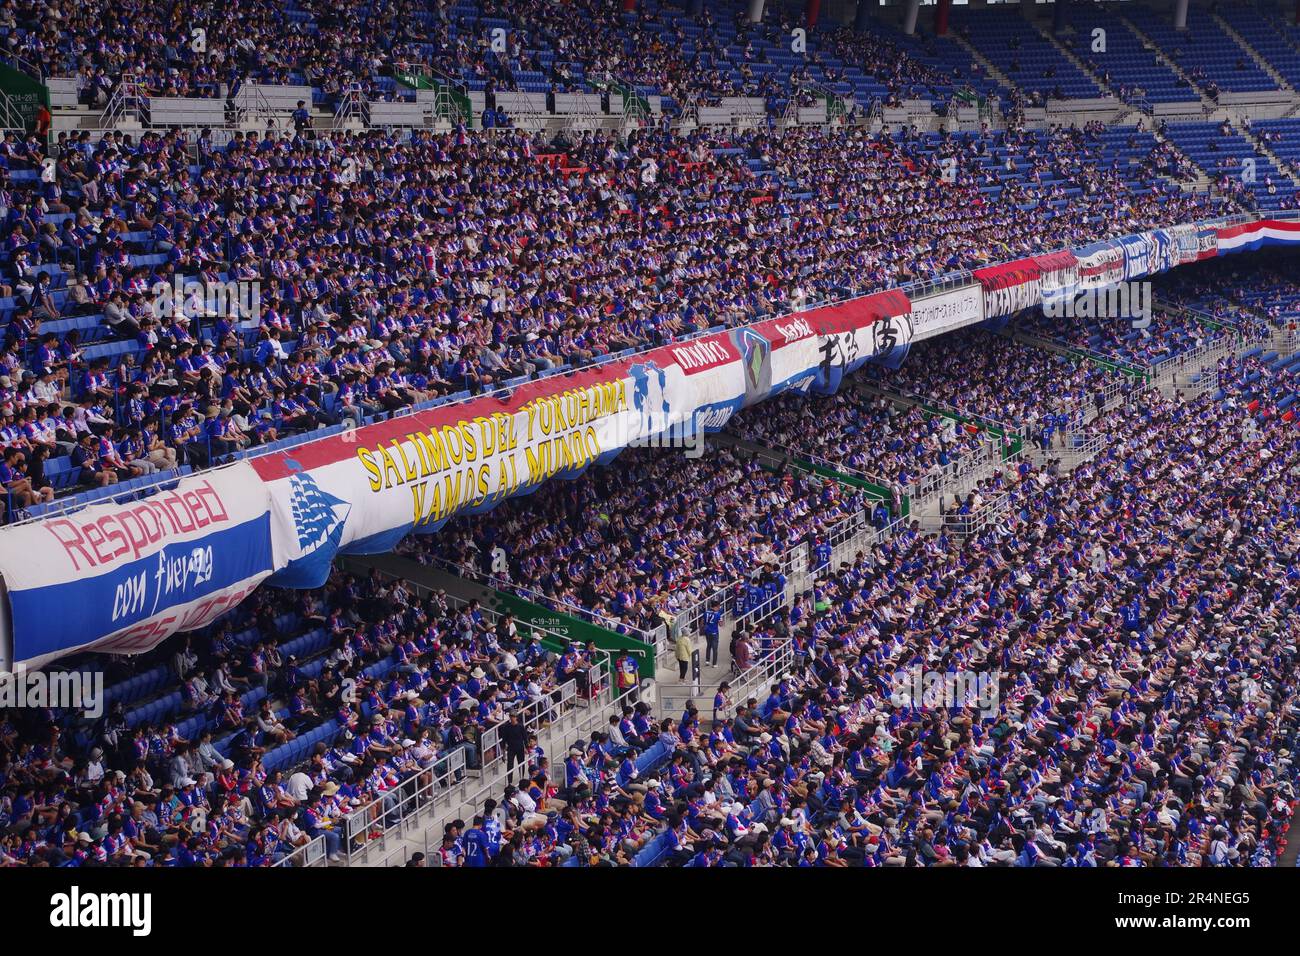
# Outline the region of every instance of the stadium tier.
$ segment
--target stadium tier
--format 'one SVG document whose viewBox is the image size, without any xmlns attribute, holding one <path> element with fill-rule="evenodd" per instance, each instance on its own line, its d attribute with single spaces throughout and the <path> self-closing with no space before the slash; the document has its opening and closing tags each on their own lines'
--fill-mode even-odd
<svg viewBox="0 0 1300 956">
<path fill-rule="evenodd" d="M 224 6 L 0 1 L 0 869 L 301 867 L 1290 868 L 1300 710 L 1300 468 L 1300 12 L 1276 3 L 983 3 L 855 0 L 375 0 L 349 7 L 312 0 L 237 0 Z"/>
</svg>

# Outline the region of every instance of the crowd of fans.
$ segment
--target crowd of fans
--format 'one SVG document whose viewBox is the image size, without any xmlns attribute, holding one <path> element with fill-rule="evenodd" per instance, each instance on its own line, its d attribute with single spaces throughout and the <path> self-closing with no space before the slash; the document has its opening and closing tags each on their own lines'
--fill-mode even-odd
<svg viewBox="0 0 1300 956">
<path fill-rule="evenodd" d="M 1114 443 L 1073 472 L 1023 463 L 1007 478 L 1016 505 L 1004 523 L 972 536 L 925 535 L 913 527 L 829 571 L 779 622 L 780 640 L 792 642 L 796 662 L 755 697 L 733 702 L 723 686 L 707 717 L 693 706 L 652 726 L 634 725 L 631 711 L 566 759 L 564 787 L 509 786 L 472 821 L 448 824 L 437 863 L 448 866 L 615 866 L 656 860 L 682 866 L 950 866 L 1083 867 L 1272 866 L 1285 846 L 1295 799 L 1297 719 L 1295 546 L 1300 539 L 1290 465 L 1300 432 L 1276 418 L 1257 422 L 1254 408 L 1236 397 L 1205 396 L 1183 404 L 1150 391 L 1097 422 Z M 936 704 L 915 699 L 913 672 L 986 675 L 994 692 L 965 694 Z M 661 759 L 644 774 L 638 764 L 657 747 Z"/>
<path fill-rule="evenodd" d="M 1132 318 L 1105 318 L 1088 322 L 1063 322 L 1038 310 L 1020 318 L 1013 327 L 1017 330 L 1097 353 L 1136 366 L 1155 366 L 1162 362 L 1225 339 L 1239 327 L 1228 322 L 1213 324 L 1186 313 L 1165 308 L 1151 310 L 1149 321 L 1138 316 L 1137 321 L 1145 323 L 1137 329 Z M 1227 317 L 1240 319 L 1249 331 L 1255 331 L 1259 321 L 1236 310 Z"/>
<path fill-rule="evenodd" d="M 553 653 L 506 615 L 491 620 L 474 604 L 454 606 L 440 592 L 421 598 L 400 582 L 336 572 L 324 589 L 304 592 L 262 591 L 200 636 L 185 636 L 137 659 L 95 661 L 106 670 L 112 707 L 95 723 L 75 713 L 16 709 L 0 713 L 0 865 L 259 866 L 277 863 L 320 836 L 330 861 L 339 860 L 344 840 L 363 841 L 413 805 L 402 801 L 482 765 L 482 732 L 496 726 L 510 759 L 546 772 L 545 755 L 537 752 L 535 730 L 560 713 L 560 687 L 571 680 L 587 693 L 601 682 L 602 658 L 592 647 L 570 646 Z M 161 688 L 160 706 L 121 699 L 138 693 L 142 681 Z M 310 744 L 295 755 L 295 739 Z"/>
<path fill-rule="evenodd" d="M 0 715 L 0 862 L 9 865 L 269 866 L 318 838 L 331 859 L 405 811 L 403 800 L 454 766 L 480 766 L 482 732 L 496 726 L 509 753 L 508 786 L 473 819 L 448 824 L 436 861 L 444 865 L 594 865 L 997 866 L 1273 865 L 1282 846 L 1295 796 L 1297 525 L 1291 464 L 1300 434 L 1285 411 L 1290 371 L 1260 354 L 1219 363 L 1220 392 L 1182 401 L 1148 389 L 1090 423 L 1107 446 L 1072 471 L 1023 459 L 994 474 L 986 491 L 1012 501 L 999 522 L 967 535 L 927 534 L 911 524 L 840 564 L 815 563 L 812 588 L 778 613 L 733 634 L 732 659 L 742 674 L 784 648 L 793 662 L 752 698 L 732 700 L 724 686 L 707 716 L 690 706 L 678 719 L 633 702 L 566 754 L 544 754 L 517 715 L 529 709 L 547 717 L 568 680 L 588 691 L 602 659 L 592 646 L 549 651 L 507 617 L 411 593 L 403 582 L 339 571 L 317 592 L 260 591 L 215 626 L 133 659 L 105 659 L 112 706 L 98 723 L 67 712 L 16 710 Z M 760 567 L 778 575 L 781 552 L 811 542 L 864 505 L 847 487 L 715 448 L 703 459 L 636 451 L 548 492 L 505 503 L 489 517 L 464 518 L 410 547 L 421 559 L 444 561 L 616 626 L 640 626 Z M 847 429 L 865 421 L 932 448 L 934 423 L 914 412 L 889 414 L 850 394 L 830 399 Z M 995 355 L 999 381 L 1022 380 L 1046 394 L 1066 385 L 1002 351 L 1011 344 L 982 332 L 961 349 L 969 362 Z M 938 705 L 909 698 L 911 673 L 986 674 L 986 691 Z M 877 473 L 932 451 L 895 449 L 882 440 L 879 463 L 854 457 Z M 794 411 L 777 404 L 771 434 L 798 427 Z M 848 436 L 841 455 L 866 455 Z"/>
<path fill-rule="evenodd" d="M 409 538 L 401 547 L 420 561 L 455 568 L 544 605 L 586 617 L 613 629 L 650 633 L 680 611 L 756 578 L 777 578 L 776 592 L 784 591 L 783 559 L 795 549 L 815 543 L 819 532 L 872 512 L 875 504 L 862 493 L 793 465 L 776 465 L 744 452 L 708 445 L 701 457 L 690 458 L 677 451 L 628 450 L 609 468 L 592 468 L 581 478 L 550 487 L 545 492 L 505 501 L 488 515 L 459 517 L 435 535 Z"/>
<path fill-rule="evenodd" d="M 830 397 L 782 396 L 764 403 L 759 409 L 733 417 L 728 430 L 739 437 L 773 448 L 783 450 L 875 479 L 890 488 L 909 486 L 923 478 L 941 478 L 956 471 L 963 457 L 983 459 L 988 443 L 987 435 L 959 427 L 953 418 L 925 413 L 918 405 L 903 410 L 887 399 L 846 389 Z"/>
<path fill-rule="evenodd" d="M 1244 330 L 1253 337 L 1261 337 L 1270 328 L 1292 328 L 1300 314 L 1300 285 L 1292 279 L 1293 259 L 1284 252 L 1269 253 L 1265 251 L 1245 265 L 1230 259 L 1211 259 L 1189 268 L 1176 270 L 1161 278 L 1158 293 L 1163 300 L 1193 310 L 1216 321 L 1228 323 Z"/>
<path fill-rule="evenodd" d="M 102 108 L 123 75 L 131 74 L 149 96 L 230 97 L 246 82 L 309 85 L 318 101 L 331 105 L 349 87 L 362 89 L 372 100 L 401 95 L 388 77 L 410 70 L 450 77 L 470 88 L 489 92 L 544 89 L 557 92 L 598 90 L 610 81 L 667 97 L 672 105 L 711 102 L 722 96 L 763 97 L 775 107 L 812 79 L 808 69 L 816 68 L 820 82 L 835 83 L 851 65 L 895 94 L 942 96 L 963 83 L 960 76 L 943 74 L 914 59 L 883 35 L 830 27 L 813 33 L 800 66 L 770 63 L 768 50 L 789 50 L 791 29 L 802 25 L 775 7 L 762 24 L 750 24 L 741 8 L 702 9 L 697 17 L 670 5 L 642 2 L 632 16 L 602 0 L 455 3 L 384 0 L 353 9 L 307 0 L 287 4 L 245 0 L 217 9 L 170 8 L 147 2 L 113 5 L 7 0 L 0 8 L 5 51 L 45 76 L 76 77 L 83 101 Z"/>
<path fill-rule="evenodd" d="M 1051 190 L 1075 184 L 1050 218 L 1023 215 L 1033 178 L 1005 183 L 996 196 L 974 185 L 978 157 L 955 185 L 944 181 L 941 160 L 957 146 L 942 137 L 805 129 L 784 132 L 637 132 L 628 139 L 592 132 L 548 142 L 518 131 L 490 137 L 467 134 L 236 134 L 222 146 L 205 133 L 194 164 L 181 134 L 59 134 L 56 164 L 43 175 L 41 142 L 9 135 L 0 148 L 9 179 L 3 192 L 8 318 L 0 360 L 0 400 L 23 457 L 21 478 L 40 489 L 43 461 L 68 457 L 80 486 L 99 487 L 178 464 L 199 467 L 278 438 L 489 388 L 547 370 L 916 278 L 1209 212 L 1186 197 L 1140 206 L 1119 174 L 1056 162 L 1067 152 L 1027 150 L 1026 160 L 1057 171 Z M 160 305 L 157 290 L 181 275 L 207 284 L 257 284 L 257 316 L 240 315 L 236 303 L 181 296 Z"/>
<path fill-rule="evenodd" d="M 891 392 L 936 400 L 963 414 L 1035 432 L 1046 418 L 1064 416 L 1072 421 L 1082 411 L 1092 407 L 1111 375 L 1106 369 L 1083 360 L 1043 350 L 1027 348 L 992 332 L 974 329 L 930 339 L 914 347 L 907 362 L 894 371 L 877 365 L 867 369 L 872 380 Z"/>
</svg>

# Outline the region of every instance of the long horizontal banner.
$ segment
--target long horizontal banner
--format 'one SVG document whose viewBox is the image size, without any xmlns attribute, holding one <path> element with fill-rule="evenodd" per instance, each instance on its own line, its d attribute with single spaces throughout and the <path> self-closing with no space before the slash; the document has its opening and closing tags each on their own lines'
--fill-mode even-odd
<svg viewBox="0 0 1300 956">
<path fill-rule="evenodd" d="M 1300 242 L 1300 222 L 1270 219 L 1265 219 L 1249 223 L 1214 230 L 1216 251 L 1219 255 L 1242 251 L 1253 251 L 1271 245 L 1285 245 Z"/>
<path fill-rule="evenodd" d="M 1268 219 L 1234 226 L 1188 225 L 1026 258 L 946 279 L 941 292 L 917 285 L 915 299 L 899 288 L 696 338 L 586 369 L 552 374 L 513 389 L 384 421 L 188 478 L 174 488 L 131 503 L 97 505 L 63 516 L 0 530 L 0 573 L 7 592 L 8 630 L 0 634 L 0 668 L 43 664 L 82 649 L 128 654 L 144 651 L 176 632 L 204 627 L 264 581 L 296 588 L 322 584 L 336 554 L 387 552 L 409 533 L 433 533 L 458 514 L 486 511 L 508 497 L 529 493 L 551 478 L 573 478 L 595 463 L 608 463 L 624 448 L 665 433 L 721 430 L 736 411 L 784 391 L 833 394 L 846 376 L 868 361 L 898 363 L 913 341 L 1041 305 L 1046 297 L 1064 296 L 1207 257 L 1279 243 L 1300 243 L 1300 222 Z"/>
<path fill-rule="evenodd" d="M 336 554 L 389 552 L 406 534 L 434 532 L 459 513 L 487 511 L 509 496 L 529 493 L 551 477 L 576 477 L 594 463 L 606 463 L 627 446 L 663 433 L 720 430 L 738 409 L 790 387 L 823 392 L 836 391 L 845 374 L 910 338 L 907 296 L 894 290 L 661 348 L 623 361 L 530 382 L 503 396 L 489 396 L 375 424 L 251 461 L 271 495 L 278 571 L 272 583 L 301 587 L 319 586 Z"/>
</svg>

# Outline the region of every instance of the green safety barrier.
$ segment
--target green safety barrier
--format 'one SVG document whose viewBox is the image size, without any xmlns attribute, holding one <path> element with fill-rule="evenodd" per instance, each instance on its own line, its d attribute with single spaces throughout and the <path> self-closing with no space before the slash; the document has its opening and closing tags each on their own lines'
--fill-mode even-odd
<svg viewBox="0 0 1300 956">
<path fill-rule="evenodd" d="M 1108 359 L 1092 353 L 1081 351 L 1068 345 L 1061 343 L 1068 350 L 1070 355 L 1113 372 L 1146 382 L 1150 380 L 1150 373 L 1137 367 L 1115 360 Z"/>
<path fill-rule="evenodd" d="M 1002 427 L 991 424 L 977 416 L 967 416 L 930 406 L 923 403 L 919 406 L 929 414 L 948 418 L 960 425 L 972 424 L 981 430 L 997 436 L 1000 440 L 1002 458 L 1004 461 L 1020 453 L 1024 445 L 1024 440 L 1022 436 L 1008 431 Z"/>
<path fill-rule="evenodd" d="M 610 84 L 611 91 L 620 95 L 622 99 L 624 114 L 631 112 L 630 105 L 635 102 L 639 107 L 642 114 L 648 116 L 650 112 L 650 104 L 648 99 L 620 83 L 614 82 Z"/>
<path fill-rule="evenodd" d="M 444 90 L 460 115 L 460 120 L 469 128 L 474 128 L 476 119 L 473 112 L 472 104 L 468 95 L 443 81 L 417 72 L 406 71 L 393 73 L 396 82 L 413 90 Z M 455 117 L 447 117 L 454 121 Z"/>
<path fill-rule="evenodd" d="M 41 106 L 50 107 L 50 96 L 48 87 L 33 77 L 4 63 L 0 63 L 0 90 L 7 95 L 27 129 L 31 130 L 35 125 L 37 113 Z"/>
<path fill-rule="evenodd" d="M 802 470 L 855 487 L 874 499 L 884 501 L 893 513 L 893 493 L 890 489 L 857 476 L 844 473 L 807 461 L 796 459 L 792 463 Z M 907 518 L 910 513 L 910 497 L 903 494 L 900 498 L 900 504 L 898 518 Z"/>
<path fill-rule="evenodd" d="M 552 651 L 563 651 L 565 644 L 544 632 L 549 631 L 581 644 L 593 643 L 597 648 L 609 652 L 612 660 L 626 650 L 636 659 L 641 679 L 655 679 L 655 650 L 653 646 L 633 637 L 615 632 L 565 613 L 547 608 L 506 592 L 491 590 L 491 596 L 483 603 L 498 614 L 507 613 L 514 615 L 521 636 L 536 628 L 546 629 L 541 634 L 543 646 Z"/>
</svg>

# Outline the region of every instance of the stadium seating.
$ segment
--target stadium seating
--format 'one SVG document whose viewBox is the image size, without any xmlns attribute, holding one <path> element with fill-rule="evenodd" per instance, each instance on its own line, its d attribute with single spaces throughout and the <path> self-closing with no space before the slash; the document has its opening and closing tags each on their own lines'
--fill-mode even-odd
<svg viewBox="0 0 1300 956">
<path fill-rule="evenodd" d="M 1024 312 L 1000 328 L 966 328 L 916 342 L 899 368 L 870 364 L 830 397 L 791 392 L 735 415 L 698 458 L 644 448 L 399 545 L 410 570 L 503 602 L 499 609 L 344 562 L 316 589 L 259 588 L 212 623 L 133 656 L 70 655 L 50 669 L 105 680 L 104 715 L 50 707 L 0 709 L 0 867 L 343 865 L 375 842 L 446 867 L 1273 866 L 1286 859 L 1300 741 L 1299 509 L 1300 285 L 1293 251 L 1187 265 L 1160 278 L 1150 327 Z M 455 0 L 445 3 L 238 0 L 179 19 L 149 0 L 77 3 L 58 19 L 16 0 L 0 0 L 0 38 L 17 67 L 38 65 L 59 96 L 102 108 L 127 74 L 142 84 L 154 130 L 4 135 L 0 162 L 0 445 L 28 459 L 6 473 L 5 520 L 41 520 L 96 503 L 132 501 L 200 470 L 701 334 L 912 281 L 1239 210 L 1295 208 L 1295 181 L 1263 151 L 1300 170 L 1300 119 L 1035 128 L 1020 123 L 1024 99 L 1093 99 L 1104 91 L 1016 10 L 957 10 L 952 27 L 1014 85 L 988 78 L 963 43 L 868 18 L 865 32 L 825 19 L 808 32 L 808 56 L 789 46 L 805 5 L 771 2 L 758 25 L 733 3 Z M 1202 7 L 1179 33 L 1164 13 L 1125 3 L 1122 10 L 1075 5 L 1061 39 L 1134 108 L 1276 89 L 1275 79 Z M 334 106 L 351 90 L 395 103 L 447 85 L 508 107 L 498 129 L 316 129 L 196 131 L 266 97 L 280 111 Z M 633 130 L 511 129 L 512 94 L 647 96 L 663 114 Z M 628 676 L 610 657 L 633 645 L 686 670 L 704 608 L 731 615 L 730 681 L 701 689 L 654 672 Z M 881 128 L 867 111 L 915 98 L 943 106 L 997 95 L 1009 108 L 992 130 Z M 1218 13 L 1292 84 L 1300 34 L 1268 3 Z M 767 116 L 738 128 L 674 123 L 735 96 L 761 101 Z M 831 97 L 853 107 L 843 123 L 785 125 L 787 112 Z M 937 702 L 913 691 L 921 671 L 985 681 Z M 259 313 L 199 295 L 257 285 Z M 574 616 L 591 645 L 537 622 Z M 196 280 L 195 300 L 161 304 L 178 279 Z M 1215 182 L 1212 195 L 1188 193 L 1191 163 Z M 1109 35 L 1104 59 L 1083 42 L 1097 26 Z M 527 624 L 501 608 L 541 608 Z M 1195 371 L 1160 371 L 1201 355 Z"/>
</svg>

